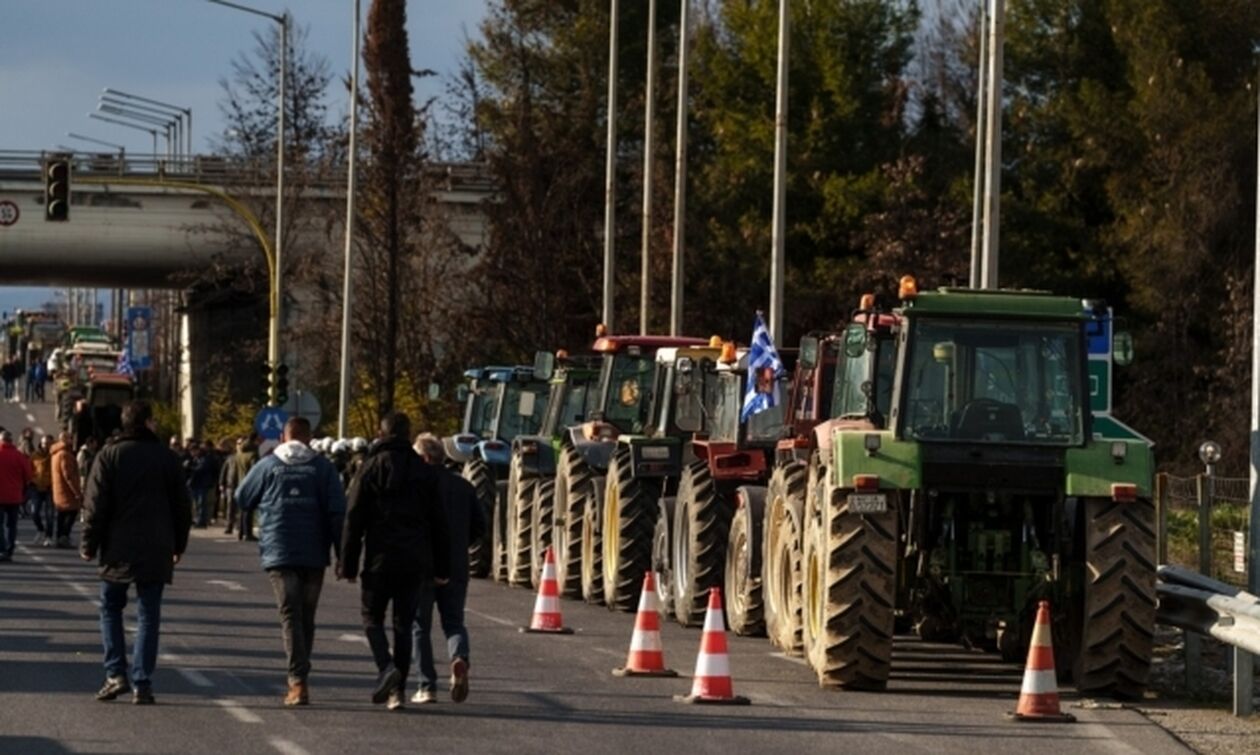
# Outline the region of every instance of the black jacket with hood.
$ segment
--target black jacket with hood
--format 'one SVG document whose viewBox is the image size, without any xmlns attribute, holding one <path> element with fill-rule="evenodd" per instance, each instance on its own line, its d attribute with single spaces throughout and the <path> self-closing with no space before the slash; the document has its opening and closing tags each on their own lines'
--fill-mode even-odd
<svg viewBox="0 0 1260 755">
<path fill-rule="evenodd" d="M 435 470 L 423 461 L 403 438 L 387 438 L 373 445 L 365 462 L 351 483 L 342 548 L 342 577 L 355 578 L 361 570 L 364 574 L 412 575 L 420 579 L 450 577 L 449 533 Z M 361 551 L 363 563 L 360 570 Z"/>
</svg>

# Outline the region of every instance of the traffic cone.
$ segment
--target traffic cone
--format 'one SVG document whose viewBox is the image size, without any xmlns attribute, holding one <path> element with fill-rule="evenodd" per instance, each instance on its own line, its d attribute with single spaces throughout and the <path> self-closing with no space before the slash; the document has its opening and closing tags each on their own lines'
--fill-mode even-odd
<svg viewBox="0 0 1260 755">
<path fill-rule="evenodd" d="M 622 668 L 614 669 L 612 673 L 616 676 L 676 677 L 678 672 L 665 667 L 660 634 L 660 620 L 659 601 L 653 572 L 648 571 L 645 576 L 626 665 Z"/>
<path fill-rule="evenodd" d="M 559 595 L 553 551 L 550 547 L 546 550 L 543 570 L 530 627 L 521 627 L 519 631 L 529 633 L 572 634 L 573 630 L 563 626 L 559 602 Z"/>
<path fill-rule="evenodd" d="M 1049 601 L 1041 600 L 1039 604 L 1020 696 L 1016 710 L 1006 714 L 1009 719 L 1020 721 L 1043 722 L 1075 722 L 1075 717 L 1061 712 L 1056 677 L 1051 634 Z"/>
<path fill-rule="evenodd" d="M 750 699 L 734 695 L 732 679 L 730 673 L 721 594 L 719 588 L 711 588 L 709 604 L 703 630 L 700 649 L 697 659 L 691 694 L 687 696 L 675 696 L 675 701 L 702 704 L 750 704 Z"/>
</svg>

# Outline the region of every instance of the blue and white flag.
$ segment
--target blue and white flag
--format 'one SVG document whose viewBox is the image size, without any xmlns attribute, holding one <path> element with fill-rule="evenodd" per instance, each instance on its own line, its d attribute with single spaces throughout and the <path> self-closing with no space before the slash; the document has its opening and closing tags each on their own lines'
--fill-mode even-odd
<svg viewBox="0 0 1260 755">
<path fill-rule="evenodd" d="M 745 423 L 751 416 L 776 406 L 780 401 L 779 379 L 785 375 L 785 369 L 763 319 L 762 315 L 759 311 L 755 317 L 754 328 L 748 355 L 747 386 L 740 421 Z"/>
<path fill-rule="evenodd" d="M 116 373 L 134 378 L 135 372 L 131 364 L 127 351 L 123 350 L 119 356 L 116 367 Z"/>
</svg>

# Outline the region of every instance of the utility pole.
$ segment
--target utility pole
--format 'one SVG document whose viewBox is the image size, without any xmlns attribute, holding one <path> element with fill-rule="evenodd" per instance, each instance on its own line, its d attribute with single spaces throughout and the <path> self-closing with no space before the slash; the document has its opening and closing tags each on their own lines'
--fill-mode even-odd
<svg viewBox="0 0 1260 755">
<path fill-rule="evenodd" d="M 649 314 L 651 293 L 650 248 L 652 212 L 654 137 L 653 130 L 655 112 L 656 36 L 657 0 L 649 0 L 649 10 L 645 96 L 645 116 L 642 229 L 640 318 L 640 335 L 646 335 L 649 331 Z"/>
<path fill-rule="evenodd" d="M 347 203 L 345 227 L 343 287 L 343 304 L 341 338 L 340 378 L 338 412 L 338 438 L 348 437 L 348 406 L 350 398 L 350 353 L 352 298 L 352 251 L 355 199 L 356 136 L 357 132 L 357 97 L 360 53 L 360 0 L 354 0 L 352 30 L 352 71 L 350 91 L 350 112 L 347 185 Z"/>
<path fill-rule="evenodd" d="M 684 275 L 686 188 L 686 174 L 688 97 L 689 12 L 690 0 L 681 0 L 679 35 L 678 88 L 673 233 L 673 257 L 672 261 L 670 335 L 677 336 L 682 334 L 684 295 L 683 285 Z"/>
<path fill-rule="evenodd" d="M 1004 0 L 992 0 L 992 15 L 990 27 L 988 109 L 986 135 L 986 157 L 988 169 L 988 176 L 985 187 L 985 202 L 981 273 L 981 288 L 998 288 L 1000 236 L 1000 202 L 1002 153 L 1001 148 L 1003 97 Z"/>
<path fill-rule="evenodd" d="M 614 332 L 614 304 L 615 220 L 617 117 L 617 63 L 619 0 L 610 0 L 607 141 L 606 163 L 603 298 L 602 321 L 609 332 Z"/>
<path fill-rule="evenodd" d="M 1248 531 L 1248 560 L 1247 565 L 1248 591 L 1255 595 L 1260 589 L 1260 175 L 1258 173 L 1256 207 L 1256 247 L 1253 292 L 1251 408 L 1250 441 L 1250 513 Z M 1236 716 L 1249 716 L 1253 711 L 1253 683 L 1254 657 L 1240 648 L 1234 648 L 1234 712 Z M 1257 143 L 1260 148 L 1260 110 L 1258 110 Z"/>
<path fill-rule="evenodd" d="M 788 91 L 789 25 L 790 21 L 789 0 L 780 0 L 775 131 L 774 174 L 774 197 L 773 201 L 770 312 L 769 328 L 771 337 L 776 344 L 782 344 L 784 325 L 783 305 L 785 268 L 785 237 L 786 187 L 785 180 L 787 139 Z"/>
<path fill-rule="evenodd" d="M 983 214 L 986 180 L 985 164 L 987 105 L 987 78 L 989 73 L 987 57 L 988 47 L 988 11 L 986 6 L 987 0 L 981 0 L 979 7 L 979 28 L 978 32 L 979 52 L 977 67 L 977 112 L 975 124 L 976 133 L 973 208 L 973 221 L 971 239 L 971 258 L 969 284 L 972 289 L 982 288 L 981 229 Z"/>
</svg>

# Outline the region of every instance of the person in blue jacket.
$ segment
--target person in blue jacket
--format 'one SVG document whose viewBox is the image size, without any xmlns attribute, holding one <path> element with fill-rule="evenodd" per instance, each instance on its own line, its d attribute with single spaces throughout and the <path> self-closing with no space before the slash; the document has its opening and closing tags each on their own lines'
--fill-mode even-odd
<svg viewBox="0 0 1260 755">
<path fill-rule="evenodd" d="M 339 476 L 333 464 L 308 447 L 312 429 L 307 419 L 295 416 L 286 424 L 281 445 L 250 469 L 235 492 L 236 505 L 244 512 L 258 510 L 260 526 L 259 546 L 262 566 L 269 576 L 278 606 L 288 667 L 288 691 L 284 700 L 284 706 L 309 705 L 308 681 L 316 612 L 331 549 L 340 562 L 340 538 L 347 505 Z"/>
</svg>

